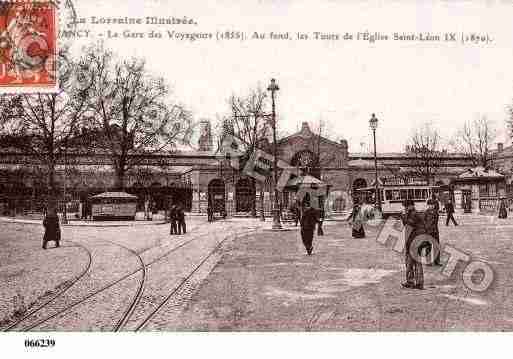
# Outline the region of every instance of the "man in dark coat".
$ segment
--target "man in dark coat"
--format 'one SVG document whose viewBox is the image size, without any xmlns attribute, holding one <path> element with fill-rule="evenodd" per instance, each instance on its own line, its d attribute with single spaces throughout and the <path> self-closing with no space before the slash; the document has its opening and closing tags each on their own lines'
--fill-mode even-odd
<svg viewBox="0 0 513 359">
<path fill-rule="evenodd" d="M 405 254 L 406 276 L 406 282 L 401 284 L 403 287 L 408 288 L 423 289 L 423 271 L 422 264 L 418 258 L 414 258 L 411 253 L 415 253 L 419 256 L 420 249 L 418 245 L 414 240 L 419 235 L 425 234 L 424 222 L 422 217 L 415 209 L 414 202 L 411 200 L 406 200 L 403 204 L 405 208 L 404 212 L 402 216 L 402 221 L 405 227 L 405 234 L 406 238 L 405 243 Z M 418 248 L 411 248 L 413 244 Z"/>
<path fill-rule="evenodd" d="M 208 204 L 207 210 L 207 214 L 208 222 L 213 222 L 213 210 L 211 204 Z"/>
<path fill-rule="evenodd" d="M 175 205 L 173 205 L 170 210 L 169 214 L 170 218 L 170 234 L 173 235 L 177 234 L 177 209 Z"/>
<path fill-rule="evenodd" d="M 181 206 L 180 205 L 177 209 L 178 234 L 186 234 L 186 233 L 185 212 Z"/>
<path fill-rule="evenodd" d="M 427 234 L 432 237 L 437 244 L 436 258 L 434 260 L 434 265 L 440 265 L 440 242 L 439 237 L 438 218 L 439 220 L 438 212 L 435 205 L 438 201 L 431 199 L 427 201 L 428 208 L 424 214 L 424 221 L 426 233 Z M 431 245 L 429 245 L 429 253 L 433 253 L 433 249 Z"/>
<path fill-rule="evenodd" d="M 361 212 L 362 211 L 358 201 L 355 201 L 354 204 L 351 214 L 347 217 L 346 221 L 351 221 L 352 231 L 352 237 L 355 238 L 365 238 L 365 231 L 362 218 L 363 218 L 363 216 Z"/>
<path fill-rule="evenodd" d="M 453 215 L 455 211 L 454 208 L 454 206 L 450 198 L 446 203 L 445 206 L 446 213 L 447 217 L 446 222 L 446 226 L 450 225 L 449 224 L 449 222 L 451 219 L 455 226 L 459 225 L 458 224 L 455 220 Z"/>
<path fill-rule="evenodd" d="M 297 226 L 299 222 L 300 213 L 298 205 L 295 202 L 290 208 L 291 213 L 293 214 L 293 218 L 294 220 L 295 226 Z"/>
<path fill-rule="evenodd" d="M 301 235 L 302 241 L 306 249 L 308 255 L 312 254 L 313 247 L 312 242 L 313 244 L 313 238 L 315 227 L 319 220 L 318 211 L 306 204 L 304 209 L 300 220 L 301 230 Z"/>
<path fill-rule="evenodd" d="M 500 199 L 499 212 L 498 218 L 501 219 L 506 219 L 507 217 L 507 210 L 505 200 L 506 199 L 502 198 Z"/>
<path fill-rule="evenodd" d="M 49 212 L 45 217 L 43 223 L 45 230 L 42 247 L 45 250 L 47 246 L 47 242 L 52 241 L 56 241 L 56 247 L 60 247 L 61 232 L 60 229 L 59 218 L 55 212 Z"/>
<path fill-rule="evenodd" d="M 324 208 L 323 208 L 319 210 L 319 217 L 317 235 L 319 236 L 323 236 L 324 234 L 323 227 L 323 223 L 325 216 L 325 212 Z"/>
<path fill-rule="evenodd" d="M 434 210 L 439 217 L 439 215 L 440 207 L 439 202 L 435 194 L 433 192 L 431 199 L 429 199 L 427 203 L 432 203 L 434 207 Z"/>
</svg>

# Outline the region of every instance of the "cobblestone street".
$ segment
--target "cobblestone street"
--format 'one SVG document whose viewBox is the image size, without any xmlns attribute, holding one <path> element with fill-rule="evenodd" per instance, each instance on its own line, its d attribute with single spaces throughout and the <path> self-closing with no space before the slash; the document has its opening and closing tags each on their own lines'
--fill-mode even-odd
<svg viewBox="0 0 513 359">
<path fill-rule="evenodd" d="M 17 223 L 1 221 L 0 292 L 1 328 L 18 331 L 55 331 L 222 330 L 335 330 L 339 331 L 414 330 L 446 331 L 463 330 L 513 330 L 513 302 L 510 298 L 513 251 L 513 220 L 498 220 L 492 217 L 459 217 L 460 227 L 447 227 L 440 221 L 441 241 L 493 266 L 496 280 L 491 289 L 481 294 L 471 292 L 463 285 L 460 266 L 452 278 L 444 277 L 441 267 L 425 267 L 425 291 L 404 290 L 399 286 L 405 277 L 402 256 L 376 241 L 377 228 L 368 225 L 366 239 L 351 239 L 350 229 L 345 222 L 327 222 L 324 236 L 314 238 L 314 256 L 306 256 L 297 230 L 280 232 L 262 231 L 271 224 L 252 219 L 235 219 L 210 223 L 200 217 L 191 217 L 187 235 L 169 236 L 169 225 L 156 224 L 115 227 L 64 226 L 61 249 L 41 250 L 42 226 L 37 223 Z"/>
<path fill-rule="evenodd" d="M 15 330 L 69 331 L 136 330 L 153 325 L 153 314 L 158 319 L 157 311 L 165 301 L 177 301 L 180 295 L 180 289 L 190 284 L 185 280 L 194 271 L 195 277 L 208 275 L 204 268 L 215 263 L 216 256 L 215 252 L 224 243 L 242 233 L 247 233 L 256 230 L 260 222 L 250 220 L 242 221 L 232 220 L 207 223 L 205 219 L 192 217 L 188 223 L 189 232 L 185 235 L 169 236 L 169 225 L 156 224 L 118 227 L 64 226 L 61 249 L 41 250 L 42 227 L 40 223 L 17 223 L 1 221 L 2 243 L 0 279 L 3 283 L 0 290 L 1 328 Z"/>
<path fill-rule="evenodd" d="M 451 278 L 442 275 L 442 267 L 424 266 L 425 287 L 423 291 L 403 289 L 400 284 L 404 279 L 403 256 L 376 242 L 376 229 L 368 226 L 366 239 L 353 239 L 348 224 L 340 223 L 325 228 L 325 236 L 314 238 L 314 254 L 310 257 L 306 255 L 297 231 L 278 236 L 270 232 L 249 236 L 232 243 L 223 256 L 220 262 L 195 295 L 185 311 L 165 328 L 176 330 L 277 330 L 310 331 L 325 330 L 348 331 L 511 331 L 513 327 L 513 308 L 511 275 L 513 271 L 513 221 L 486 217 L 468 217 L 462 216 L 458 227 L 447 227 L 440 219 L 441 241 L 470 254 L 472 258 L 488 263 L 494 269 L 496 281 L 488 291 L 480 294 L 468 290 L 463 284 L 460 264 Z"/>
</svg>

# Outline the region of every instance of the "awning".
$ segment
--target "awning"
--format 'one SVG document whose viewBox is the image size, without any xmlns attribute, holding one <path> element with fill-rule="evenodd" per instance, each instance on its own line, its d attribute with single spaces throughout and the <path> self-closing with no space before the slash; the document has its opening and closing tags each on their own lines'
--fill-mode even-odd
<svg viewBox="0 0 513 359">
<path fill-rule="evenodd" d="M 486 169 L 482 167 L 478 167 L 474 168 L 470 168 L 461 174 L 456 178 L 452 180 L 452 183 L 469 183 L 492 182 L 500 182 L 505 181 L 505 176 L 498 172 L 494 170 L 490 169 Z"/>
<path fill-rule="evenodd" d="M 129 194 L 125 192 L 106 192 L 90 197 L 93 199 L 100 199 L 115 198 L 132 199 L 136 200 L 138 197 L 134 195 Z"/>
<path fill-rule="evenodd" d="M 505 176 L 492 169 L 486 169 L 482 167 L 477 167 L 475 168 L 471 168 L 466 171 L 462 173 L 458 176 L 458 179 L 473 179 L 484 178 L 499 179 L 503 179 L 504 177 Z"/>
<path fill-rule="evenodd" d="M 310 175 L 303 175 L 290 179 L 287 183 L 286 188 L 290 188 L 294 189 L 299 187 L 306 186 L 310 188 L 314 188 L 327 187 L 328 185 L 324 182 Z"/>
</svg>

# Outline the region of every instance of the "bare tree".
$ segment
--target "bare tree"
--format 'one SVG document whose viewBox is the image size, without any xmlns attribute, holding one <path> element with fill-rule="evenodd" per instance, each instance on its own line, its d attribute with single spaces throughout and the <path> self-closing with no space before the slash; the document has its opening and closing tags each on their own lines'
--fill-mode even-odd
<svg viewBox="0 0 513 359">
<path fill-rule="evenodd" d="M 314 167 L 312 173 L 314 173 L 317 177 L 321 178 L 322 174 L 323 168 L 328 167 L 335 161 L 337 157 L 337 153 L 333 151 L 322 151 L 322 142 L 327 140 L 329 141 L 333 141 L 330 134 L 328 130 L 331 126 L 329 122 L 320 118 L 317 123 L 314 125 L 313 134 L 310 138 L 308 145 L 309 149 L 313 152 L 315 156 L 315 160 Z"/>
<path fill-rule="evenodd" d="M 141 59 L 115 60 L 113 54 L 100 45 L 87 48 L 80 62 L 80 70 L 84 78 L 88 78 L 92 85 L 92 94 L 88 102 L 89 113 L 96 126 L 102 129 L 103 137 L 96 144 L 98 148 L 108 153 L 112 160 L 115 173 L 115 188 L 122 191 L 125 186 L 125 177 L 128 170 L 144 162 L 146 156 L 166 150 L 170 150 L 183 140 L 191 121 L 191 114 L 185 110 L 183 105 L 170 105 L 167 100 L 171 93 L 163 78 L 151 76 L 146 68 L 145 61 Z"/>
<path fill-rule="evenodd" d="M 266 100 L 268 95 L 261 87 L 257 87 L 250 91 L 248 95 L 240 97 L 233 95 L 230 97 L 229 102 L 231 108 L 233 133 L 231 134 L 245 147 L 238 149 L 249 155 L 259 148 L 261 141 L 269 135 L 271 130 L 269 113 L 266 113 L 268 104 Z"/>
<path fill-rule="evenodd" d="M 257 150 L 269 150 L 266 148 L 266 140 L 270 134 L 271 129 L 270 116 L 268 109 L 267 92 L 259 85 L 244 96 L 238 96 L 232 95 L 229 100 L 231 112 L 231 117 L 223 122 L 222 131 L 225 135 L 227 131 L 236 139 L 241 148 L 237 150 L 242 153 L 240 170 L 243 170 L 245 164 Z M 252 214 L 256 216 L 256 210 L 254 202 L 252 205 Z M 260 196 L 263 204 L 263 185 L 262 183 Z M 256 180 L 251 178 L 253 186 L 256 190 Z"/>
<path fill-rule="evenodd" d="M 466 121 L 462 128 L 457 132 L 452 144 L 456 151 L 466 154 L 471 161 L 473 166 L 481 166 L 485 168 L 490 167 L 493 161 L 493 152 L 491 151 L 491 147 L 496 137 L 496 131 L 495 124 L 485 116 L 482 116 L 477 119 Z"/>
<path fill-rule="evenodd" d="M 77 64 L 68 58 L 65 49 L 60 54 L 58 63 L 59 69 L 58 73 L 60 88 L 60 93 L 22 94 L 2 97 L 1 104 L 2 129 L 3 135 L 1 142 L 3 146 L 15 148 L 37 160 L 46 171 L 49 199 L 55 199 L 57 191 L 56 184 L 56 165 L 67 152 L 69 142 L 85 124 L 85 116 L 90 88 L 81 83 L 76 75 Z M 50 211 L 55 211 L 54 206 L 49 206 Z"/>
<path fill-rule="evenodd" d="M 506 120 L 505 119 L 507 130 L 508 128 L 508 133 L 509 137 L 513 139 L 513 103 L 511 104 L 506 106 L 506 108 L 508 116 Z"/>
<path fill-rule="evenodd" d="M 426 122 L 413 131 L 411 138 L 409 139 L 406 152 L 411 156 L 411 160 L 410 169 L 404 174 L 405 178 L 422 178 L 429 185 L 442 166 L 443 158 L 443 152 L 441 148 L 441 137 L 437 129 L 433 128 L 432 123 Z"/>
</svg>

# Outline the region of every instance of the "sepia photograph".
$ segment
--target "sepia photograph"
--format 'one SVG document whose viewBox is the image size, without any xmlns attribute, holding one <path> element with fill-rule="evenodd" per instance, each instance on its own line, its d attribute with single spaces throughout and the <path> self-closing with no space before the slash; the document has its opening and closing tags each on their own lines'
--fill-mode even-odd
<svg viewBox="0 0 513 359">
<path fill-rule="evenodd" d="M 225 357 L 326 356 L 344 349 L 343 354 L 390 355 L 496 355 L 513 330 L 513 138 L 513 3 L 506 1 L 442 1 L 232 0 L 198 1 L 0 0 L 0 344 L 10 356 L 117 355 L 127 357 L 156 354 L 164 347 L 189 357 L 219 354 Z M 475 337 L 486 333 L 491 344 L 476 345 Z"/>
</svg>

